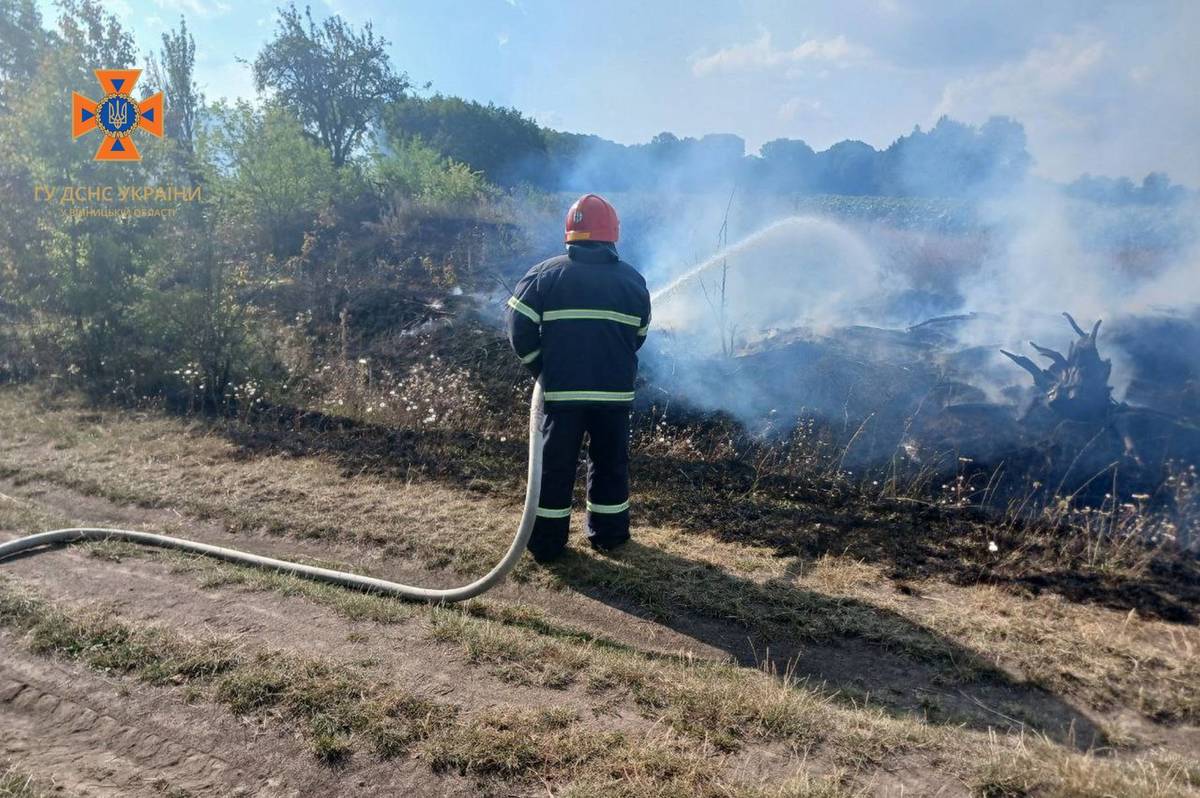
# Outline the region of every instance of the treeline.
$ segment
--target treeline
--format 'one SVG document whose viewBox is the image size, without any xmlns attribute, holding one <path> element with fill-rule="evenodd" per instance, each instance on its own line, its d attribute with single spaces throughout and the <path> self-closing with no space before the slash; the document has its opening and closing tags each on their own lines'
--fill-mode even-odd
<svg viewBox="0 0 1200 798">
<path fill-rule="evenodd" d="M 1151 172 L 1138 185 L 1127 177 L 1115 178 L 1085 174 L 1068 185 L 1065 190 L 1068 196 L 1108 205 L 1131 206 L 1173 205 L 1182 203 L 1188 198 L 1189 192 L 1185 187 L 1171 183 L 1169 176 L 1161 172 Z"/>
<path fill-rule="evenodd" d="M 694 191 L 728 191 L 733 184 L 746 193 L 944 198 L 969 199 L 1010 188 L 1024 179 L 1033 163 L 1022 124 L 1007 117 L 994 117 L 978 127 L 943 117 L 929 131 L 918 127 L 881 151 L 861 141 L 845 140 L 819 152 L 802 140 L 781 138 L 765 143 L 756 154 L 747 153 L 744 139 L 732 134 L 710 134 L 697 139 L 662 132 L 646 144 L 624 145 L 593 135 L 562 132 L 546 128 L 515 110 L 445 96 L 409 97 L 388 106 L 384 124 L 393 138 L 417 138 L 485 175 L 491 181 L 504 187 L 531 186 L 551 191 L 631 191 L 667 188 Z M 1157 171 L 1147 176 L 1139 187 L 1127 178 L 1081 177 L 1066 188 L 1070 196 L 1110 204 L 1170 204 L 1185 200 L 1188 191 Z"/>
<path fill-rule="evenodd" d="M 746 192 L 935 197 L 969 197 L 982 191 L 1003 189 L 1023 179 L 1032 163 L 1021 124 L 999 116 L 976 128 L 943 117 L 929 132 L 917 128 L 881 152 L 860 141 L 843 141 L 819 153 L 801 140 L 779 139 L 766 143 L 757 154 L 747 155 L 744 140 L 733 134 L 713 134 L 698 138 L 680 138 L 667 131 L 640 145 L 622 145 L 597 136 L 561 132 L 545 128 L 514 110 L 438 95 L 430 98 L 408 97 L 388 107 L 384 125 L 395 138 L 417 137 L 503 186 L 531 185 L 548 190 L 617 192 L 667 187 L 683 190 L 726 190 L 735 183 Z"/>
</svg>

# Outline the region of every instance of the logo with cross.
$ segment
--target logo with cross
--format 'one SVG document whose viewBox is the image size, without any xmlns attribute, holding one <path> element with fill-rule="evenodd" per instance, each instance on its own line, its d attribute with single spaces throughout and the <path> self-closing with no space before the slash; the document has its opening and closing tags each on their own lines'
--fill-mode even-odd
<svg viewBox="0 0 1200 798">
<path fill-rule="evenodd" d="M 133 139 L 134 132 L 141 130 L 161 138 L 163 134 L 163 93 L 159 92 L 138 103 L 132 98 L 131 93 L 141 73 L 139 69 L 99 69 L 94 71 L 105 96 L 97 103 L 75 91 L 72 98 L 72 131 L 75 139 L 97 129 L 104 136 L 94 157 L 96 161 L 135 161 L 141 158 Z"/>
</svg>

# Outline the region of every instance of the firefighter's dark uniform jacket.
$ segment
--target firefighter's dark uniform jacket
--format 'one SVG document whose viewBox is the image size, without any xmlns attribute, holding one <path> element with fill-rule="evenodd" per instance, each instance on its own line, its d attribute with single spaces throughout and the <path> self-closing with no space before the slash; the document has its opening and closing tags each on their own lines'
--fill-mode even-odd
<svg viewBox="0 0 1200 798">
<path fill-rule="evenodd" d="M 567 254 L 544 261 L 531 269 L 519 283 L 508 303 L 507 322 L 510 341 L 517 356 L 544 384 L 546 416 L 544 424 L 543 475 L 537 520 L 528 548 L 537 559 L 554 558 L 566 544 L 578 455 L 585 431 L 589 436 L 588 491 L 588 536 L 593 545 L 604 548 L 618 545 L 629 538 L 628 454 L 630 406 L 633 400 L 639 350 L 645 339 L 650 321 L 650 297 L 643 277 L 607 243 L 569 244 Z"/>
</svg>

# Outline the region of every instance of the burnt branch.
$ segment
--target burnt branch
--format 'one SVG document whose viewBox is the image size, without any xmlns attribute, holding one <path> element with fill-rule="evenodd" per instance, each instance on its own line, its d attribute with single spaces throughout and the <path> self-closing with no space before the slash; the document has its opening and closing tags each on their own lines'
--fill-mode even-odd
<svg viewBox="0 0 1200 798">
<path fill-rule="evenodd" d="M 1019 366 L 1029 372 L 1033 378 L 1036 387 L 1044 391 L 1049 389 L 1053 383 L 1051 377 L 1042 369 L 1027 357 L 1020 355 L 1001 349 L 1001 353 L 1006 356 Z"/>
<path fill-rule="evenodd" d="M 1045 347 L 1040 346 L 1033 341 L 1029 341 L 1030 345 L 1042 356 L 1052 361 L 1054 365 L 1064 370 L 1067 366 L 1067 359 L 1060 353 L 1055 350 Z"/>
<path fill-rule="evenodd" d="M 1039 355 L 1051 361 L 1050 368 L 1040 368 L 1027 357 L 1002 350 L 1000 351 L 1033 377 L 1035 390 L 1039 393 L 1038 402 L 1063 417 L 1086 421 L 1103 421 L 1116 405 L 1111 396 L 1112 390 L 1108 383 L 1112 367 L 1111 361 L 1100 358 L 1097 342 L 1101 321 L 1097 320 L 1089 333 L 1084 331 L 1070 314 L 1063 312 L 1064 316 L 1078 337 L 1070 346 L 1066 356 L 1056 350 L 1029 342 Z"/>
<path fill-rule="evenodd" d="M 1079 337 L 1086 337 L 1087 335 L 1068 312 L 1063 312 L 1062 314 L 1067 320 Z"/>
</svg>

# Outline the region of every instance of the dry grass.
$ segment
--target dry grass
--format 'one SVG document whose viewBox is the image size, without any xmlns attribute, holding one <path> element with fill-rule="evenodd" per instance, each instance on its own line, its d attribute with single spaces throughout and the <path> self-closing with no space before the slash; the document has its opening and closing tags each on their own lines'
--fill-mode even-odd
<svg viewBox="0 0 1200 798">
<path fill-rule="evenodd" d="M 1042 740 L 1027 740 L 1014 745 L 994 745 L 968 779 L 972 794 L 986 798 L 1024 798 L 1029 795 L 1050 798 L 1090 798 L 1101 796 L 1140 798 L 1182 798 L 1196 795 L 1200 782 L 1200 771 L 1195 762 L 1186 762 L 1172 755 L 1150 756 L 1120 760 L 1091 755 L 1070 754 Z"/>
<path fill-rule="evenodd" d="M 471 713 L 404 688 L 374 683 L 352 663 L 302 659 L 280 651 L 250 652 L 238 641 L 227 639 L 189 640 L 162 629 L 134 628 L 109 613 L 54 605 L 0 581 L 0 624 L 20 632 L 30 651 L 79 661 L 96 670 L 191 690 L 202 688 L 207 696 L 238 714 L 279 715 L 298 725 L 315 756 L 332 764 L 365 749 L 385 758 L 415 753 L 435 771 L 452 770 L 486 781 L 553 783 L 573 788 L 577 794 L 734 796 L 759 794 L 757 787 L 730 780 L 727 761 L 713 748 L 652 730 L 607 730 L 595 723 L 584 723 L 575 709 L 557 706 L 534 711 L 502 705 Z M 830 783 L 818 794 L 841 795 Z M 806 784 L 821 784 L 817 779 L 801 779 Z"/>
<path fill-rule="evenodd" d="M 58 796 L 66 797 L 61 790 L 46 788 L 31 776 L 0 759 L 0 798 L 46 798 L 52 794 Z"/>
<path fill-rule="evenodd" d="M 419 625 L 426 638 L 452 649 L 468 662 L 515 684 L 591 697 L 598 708 L 629 707 L 654 733 L 608 728 L 601 721 L 511 710 L 492 717 L 453 709 L 400 690 L 386 695 L 362 688 L 344 670 L 302 660 L 264 662 L 243 651 L 225 673 L 197 671 L 161 630 L 120 630 L 58 622 L 26 638 L 44 650 L 137 678 L 163 679 L 163 673 L 208 686 L 213 698 L 241 711 L 279 713 L 300 727 L 319 755 L 332 760 L 365 750 L 380 755 L 419 754 L 437 766 L 487 779 L 546 780 L 569 785 L 578 795 L 841 795 L 910 757 L 935 759 L 942 778 L 962 778 L 979 795 L 1178 795 L 1195 789 L 1197 763 L 1148 750 L 1138 727 L 1114 729 L 1112 742 L 1128 749 L 1118 758 L 1074 753 L 1058 743 L 984 734 L 861 706 L 783 674 L 660 655 L 573 625 L 531 606 L 486 599 L 456 609 L 427 609 L 272 574 L 157 552 L 176 572 L 212 588 L 274 591 L 314 601 L 354 621 Z M 1154 720 L 1189 723 L 1200 717 L 1197 628 L 1043 595 L 1035 597 L 984 585 L 954 586 L 932 578 L 895 582 L 881 565 L 851 556 L 781 557 L 773 547 L 696 537 L 680 530 L 643 526 L 634 531 L 639 544 L 612 558 L 578 552 L 550 571 L 524 564 L 517 577 L 534 586 L 612 596 L 652 617 L 675 623 L 681 614 L 744 630 L 752 639 L 827 644 L 857 639 L 889 657 L 935 669 L 949 686 L 989 682 L 1003 671 L 1101 710 L 1131 708 Z M 428 481 L 346 473 L 332 457 L 251 456 L 205 425 L 149 414 L 87 412 L 71 404 L 43 409 L 10 398 L 0 401 L 0 424 L 16 431 L 0 457 L 0 469 L 19 484 L 48 482 L 122 503 L 179 509 L 182 528 L 202 517 L 236 530 L 265 529 L 288 536 L 360 541 L 430 567 L 478 573 L 505 548 L 517 508 Z M 798 765 L 794 782 L 779 778 L 772 789 L 729 776 L 732 759 L 778 743 L 845 773 L 827 780 Z M 60 524 L 64 510 L 49 510 L 18 492 L 0 503 L 0 527 L 29 531 Z M 597 733 L 609 734 L 629 777 L 618 778 L 587 747 Z M 96 557 L 132 557 L 134 550 L 108 544 L 90 547 Z M 521 745 L 531 739 L 545 744 L 533 754 Z M 314 706 L 340 706 L 346 712 L 313 711 Z M 90 641 L 72 655 L 71 639 Z"/>
<path fill-rule="evenodd" d="M 844 558 L 779 558 L 768 548 L 710 540 L 698 548 L 692 535 L 645 527 L 636 530 L 638 539 L 649 544 L 608 559 L 581 553 L 548 574 L 524 564 L 516 577 L 552 586 L 590 585 L 634 601 L 645 612 L 664 619 L 683 611 L 739 624 L 760 641 L 861 639 L 940 667 L 957 682 L 986 675 L 993 662 L 1049 689 L 1077 696 L 1102 709 L 1118 704 L 1133 705 L 1152 717 L 1182 719 L 1199 718 L 1195 656 L 1200 640 L 1194 630 L 1133 615 L 1062 602 L 1052 597 L 1024 598 L 985 586 L 920 588 L 934 600 L 915 599 L 897 592 L 877 566 Z M 0 420 L 18 431 L 12 446 L 0 454 L 0 467 L 19 480 L 42 479 L 127 503 L 169 507 L 237 529 L 267 528 L 282 534 L 366 540 L 396 555 L 415 556 L 427 566 L 448 566 L 459 572 L 482 572 L 504 548 L 516 511 L 426 482 L 401 484 L 377 477 L 347 475 L 322 458 L 244 458 L 228 440 L 208 434 L 205 427 L 155 415 L 83 414 L 73 407 L 38 412 L 32 400 L 0 403 Z M 331 591 L 350 611 L 400 613 L 399 609 Z M 211 578 L 275 582 L 274 589 L 292 589 L 277 576 L 220 573 Z M 570 680 L 570 665 L 528 678 L 563 683 Z"/>
</svg>

